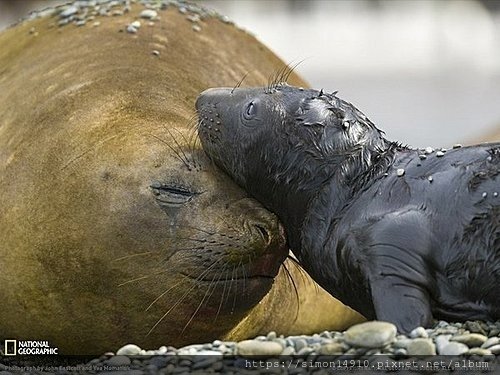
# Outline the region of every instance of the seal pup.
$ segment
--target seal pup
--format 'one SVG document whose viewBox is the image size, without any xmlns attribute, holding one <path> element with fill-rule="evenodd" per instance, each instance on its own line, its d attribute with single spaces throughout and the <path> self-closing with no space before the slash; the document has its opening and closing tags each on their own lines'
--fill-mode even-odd
<svg viewBox="0 0 500 375">
<path fill-rule="evenodd" d="M 402 333 L 419 326 L 429 327 L 433 318 L 452 320 L 496 320 L 500 317 L 500 144 L 496 143 L 446 150 L 416 150 L 385 139 L 383 133 L 362 113 L 351 104 L 332 94 L 280 84 L 264 88 L 216 88 L 203 91 L 195 104 L 199 115 L 199 135 L 206 153 L 241 186 L 278 216 L 284 225 L 290 247 L 313 278 L 330 293 L 368 318 L 393 322 Z"/>
</svg>

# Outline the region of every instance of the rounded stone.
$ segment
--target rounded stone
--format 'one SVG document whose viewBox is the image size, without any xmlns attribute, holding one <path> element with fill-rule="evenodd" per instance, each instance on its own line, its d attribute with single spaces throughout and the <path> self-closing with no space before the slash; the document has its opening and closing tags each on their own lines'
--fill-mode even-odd
<svg viewBox="0 0 500 375">
<path fill-rule="evenodd" d="M 464 354 L 467 355 L 478 355 L 483 356 L 492 355 L 492 353 L 490 350 L 482 348 L 478 348 L 476 347 L 469 350 L 469 351 Z"/>
<path fill-rule="evenodd" d="M 118 349 L 118 351 L 116 353 L 117 356 L 128 355 L 137 355 L 141 352 L 141 348 L 134 344 L 128 344 Z"/>
<path fill-rule="evenodd" d="M 472 333 L 470 334 L 466 334 L 455 336 L 450 339 L 450 341 L 454 341 L 462 343 L 470 347 L 478 347 L 485 343 L 486 342 L 488 338 L 486 336 L 476 333 Z"/>
<path fill-rule="evenodd" d="M 441 355 L 451 355 L 456 356 L 464 354 L 469 351 L 469 348 L 464 344 L 457 342 L 450 342 L 446 345 L 445 345 L 439 353 Z"/>
<path fill-rule="evenodd" d="M 417 327 L 410 332 L 410 337 L 413 338 L 427 338 L 428 336 L 427 331 L 422 327 Z"/>
<path fill-rule="evenodd" d="M 324 345 L 323 345 L 319 348 L 318 353 L 318 354 L 323 355 L 335 355 L 342 354 L 344 350 L 343 346 L 339 343 L 329 343 Z"/>
<path fill-rule="evenodd" d="M 431 339 L 425 338 L 417 338 L 412 340 L 408 346 L 407 351 L 408 355 L 413 356 L 420 355 L 427 356 L 432 355 L 436 355 L 436 348 L 434 344 Z"/>
<path fill-rule="evenodd" d="M 490 346 L 488 349 L 491 353 L 496 355 L 500 354 L 500 344 L 496 344 L 498 345 Z"/>
<path fill-rule="evenodd" d="M 368 348 L 375 348 L 382 347 L 392 342 L 395 338 L 397 331 L 396 326 L 388 322 L 376 321 L 369 321 L 371 322 L 360 323 L 349 328 L 344 335 L 345 341 L 350 345 Z"/>
<path fill-rule="evenodd" d="M 150 9 L 146 9 L 142 11 L 139 16 L 142 18 L 149 19 L 153 19 L 157 17 L 157 12 L 154 10 Z"/>
<path fill-rule="evenodd" d="M 500 344 L 500 337 L 489 337 L 481 346 L 481 348 L 488 348 L 495 345 Z"/>
<path fill-rule="evenodd" d="M 283 350 L 283 348 L 279 343 L 266 341 L 246 340 L 237 343 L 237 355 L 254 355 L 269 356 L 280 355 Z"/>
</svg>

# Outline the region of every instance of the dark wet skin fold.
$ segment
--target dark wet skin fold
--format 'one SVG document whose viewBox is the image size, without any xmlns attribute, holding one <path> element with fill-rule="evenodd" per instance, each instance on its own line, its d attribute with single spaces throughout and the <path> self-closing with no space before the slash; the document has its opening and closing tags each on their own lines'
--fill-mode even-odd
<svg viewBox="0 0 500 375">
<path fill-rule="evenodd" d="M 500 142 L 466 147 L 457 146 L 449 150 L 415 149 L 385 139 L 384 134 L 360 110 L 332 93 L 274 83 L 262 88 L 215 88 L 204 91 L 195 102 L 199 120 L 198 131 L 204 150 L 213 161 L 269 210 L 277 214 L 285 227 L 289 245 L 307 272 L 331 294 L 368 317 L 393 322 L 403 333 L 419 326 L 429 327 L 434 319 L 462 321 L 475 319 L 495 321 L 500 317 Z"/>
</svg>

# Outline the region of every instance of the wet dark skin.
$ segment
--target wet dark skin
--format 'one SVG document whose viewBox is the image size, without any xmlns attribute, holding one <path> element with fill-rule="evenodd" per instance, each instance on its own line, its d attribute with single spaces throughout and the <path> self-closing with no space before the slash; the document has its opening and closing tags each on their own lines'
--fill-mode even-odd
<svg viewBox="0 0 500 375">
<path fill-rule="evenodd" d="M 382 132 L 360 111 L 334 94 L 277 84 L 264 88 L 219 88 L 206 90 L 197 98 L 196 106 L 199 116 L 199 135 L 206 153 L 239 184 L 267 208 L 276 213 L 285 226 L 289 244 L 311 276 L 331 294 L 369 318 L 393 322 L 402 333 L 419 326 L 429 327 L 434 319 L 460 321 L 474 319 L 493 321 L 500 318 L 500 143 L 493 143 L 429 153 L 386 140 Z"/>
</svg>

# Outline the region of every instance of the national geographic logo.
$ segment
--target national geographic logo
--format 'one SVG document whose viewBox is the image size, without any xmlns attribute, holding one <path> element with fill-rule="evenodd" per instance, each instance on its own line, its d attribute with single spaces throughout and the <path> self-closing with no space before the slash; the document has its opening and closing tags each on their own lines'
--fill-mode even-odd
<svg viewBox="0 0 500 375">
<path fill-rule="evenodd" d="M 58 355 L 58 348 L 50 346 L 48 341 L 24 341 L 20 340 L 6 339 L 4 342 L 4 356 L 29 355 Z"/>
<path fill-rule="evenodd" d="M 5 340 L 4 343 L 4 355 L 7 356 L 15 356 L 17 353 L 17 340 Z"/>
</svg>

